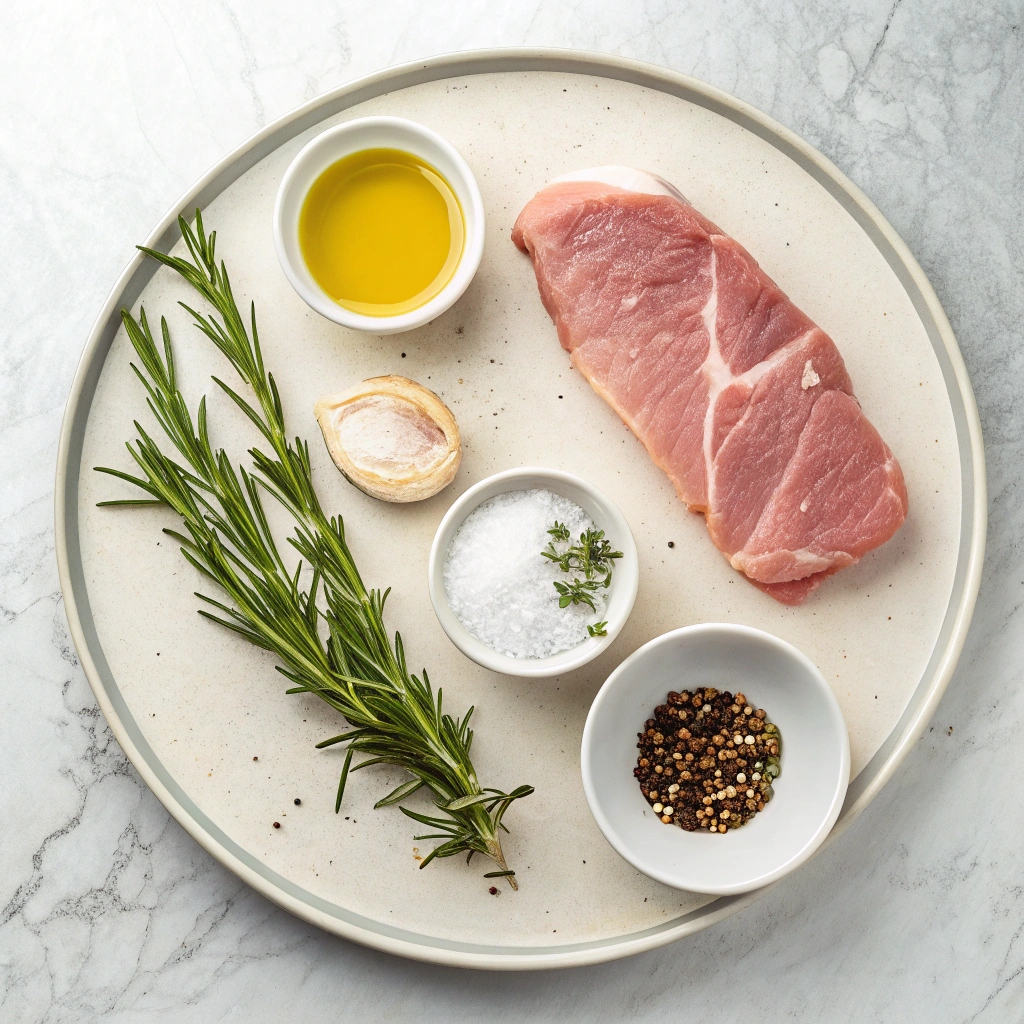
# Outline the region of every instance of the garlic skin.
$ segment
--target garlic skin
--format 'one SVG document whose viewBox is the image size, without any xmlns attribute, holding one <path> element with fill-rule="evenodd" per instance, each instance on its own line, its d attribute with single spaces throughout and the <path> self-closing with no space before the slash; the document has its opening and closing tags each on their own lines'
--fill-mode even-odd
<svg viewBox="0 0 1024 1024">
<path fill-rule="evenodd" d="M 372 497 L 391 502 L 414 502 L 435 495 L 455 478 L 461 459 L 461 437 L 454 416 L 436 394 L 416 382 L 402 376 L 391 375 L 367 379 L 341 393 L 321 398 L 313 408 L 331 457 L 346 479 Z"/>
</svg>

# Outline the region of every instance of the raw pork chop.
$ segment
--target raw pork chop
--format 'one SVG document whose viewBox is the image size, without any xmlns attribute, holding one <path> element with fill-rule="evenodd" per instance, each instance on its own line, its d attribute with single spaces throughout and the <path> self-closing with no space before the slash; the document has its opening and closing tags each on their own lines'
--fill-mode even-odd
<svg viewBox="0 0 1024 1024">
<path fill-rule="evenodd" d="M 748 579 L 785 604 L 798 605 L 825 578 L 889 539 L 906 518 L 908 498 L 902 472 L 894 456 L 862 412 L 840 354 L 829 336 L 802 314 L 739 244 L 696 211 L 675 188 L 653 175 L 627 168 L 605 167 L 557 178 L 526 205 L 513 227 L 513 242 L 532 257 L 542 299 L 574 364 L 634 432 L 692 510 L 703 512 L 713 541 Z"/>
</svg>

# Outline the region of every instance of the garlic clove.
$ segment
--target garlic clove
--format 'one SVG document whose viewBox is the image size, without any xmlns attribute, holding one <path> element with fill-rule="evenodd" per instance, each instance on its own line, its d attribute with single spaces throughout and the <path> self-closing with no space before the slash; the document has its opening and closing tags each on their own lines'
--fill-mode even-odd
<svg viewBox="0 0 1024 1024">
<path fill-rule="evenodd" d="M 364 492 L 378 499 L 394 502 L 413 502 L 435 495 L 455 478 L 461 459 L 461 441 L 458 426 L 450 410 L 432 391 L 405 377 L 391 375 L 369 379 L 341 393 L 321 398 L 313 408 L 331 457 L 345 477 Z"/>
</svg>

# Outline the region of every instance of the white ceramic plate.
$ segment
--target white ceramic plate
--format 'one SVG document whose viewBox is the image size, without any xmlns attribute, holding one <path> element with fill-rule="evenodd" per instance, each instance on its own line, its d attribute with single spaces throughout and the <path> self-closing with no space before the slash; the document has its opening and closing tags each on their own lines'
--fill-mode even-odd
<svg viewBox="0 0 1024 1024">
<path fill-rule="evenodd" d="M 152 790 L 198 842 L 260 892 L 310 922 L 368 945 L 424 960 L 479 967 L 519 969 L 593 963 L 655 947 L 709 925 L 757 896 L 711 898 L 672 890 L 637 873 L 604 841 L 586 806 L 579 773 L 579 744 L 588 705 L 611 669 L 646 641 L 673 628 L 701 621 L 741 622 L 775 633 L 807 653 L 830 683 L 849 725 L 853 779 L 834 835 L 878 792 L 924 727 L 947 684 L 963 643 L 978 588 L 985 536 L 985 485 L 980 426 L 960 353 L 934 293 L 904 244 L 857 188 L 806 143 L 745 104 L 691 79 L 630 61 L 565 52 L 505 51 L 457 55 L 392 69 L 327 94 L 264 129 L 205 176 L 154 230 L 147 244 L 167 251 L 178 242 L 176 215 L 202 205 L 241 299 L 255 298 L 265 356 L 279 383 L 291 430 L 309 438 L 323 503 L 343 516 L 366 581 L 393 588 L 388 621 L 403 632 L 412 665 L 427 667 L 453 710 L 476 704 L 474 760 L 484 783 L 507 789 L 528 781 L 538 792 L 509 811 L 506 852 L 521 881 L 521 892 L 490 896 L 478 866 L 451 859 L 420 872 L 409 821 L 394 809 L 370 809 L 398 780 L 376 768 L 353 776 L 341 818 L 331 814 L 341 752 L 313 750 L 316 742 L 339 731 L 336 718 L 310 700 L 287 696 L 269 657 L 195 615 L 197 579 L 159 529 L 174 523 L 163 510 L 96 509 L 96 501 L 128 492 L 90 467 L 127 464 L 123 445 L 145 407 L 117 314 L 122 304 L 169 316 L 184 387 L 193 396 L 209 391 L 216 440 L 240 454 L 253 438 L 208 379 L 226 368 L 175 303 L 190 296 L 170 274 L 136 255 L 117 281 L 87 344 L 66 412 L 59 456 L 56 502 L 57 553 L 67 613 L 81 662 L 116 737 Z M 508 238 L 522 203 L 556 173 L 625 160 L 672 180 L 708 216 L 743 242 L 790 296 L 837 340 L 865 409 L 900 458 L 910 491 L 910 517 L 893 541 L 825 584 L 800 610 L 777 605 L 731 570 L 629 432 L 570 367 L 538 298 L 531 265 Z M 293 291 L 277 263 L 271 230 L 274 199 L 284 168 L 314 133 L 348 118 L 376 114 L 410 117 L 443 133 L 465 157 L 480 184 L 487 220 L 486 252 L 474 282 L 457 305 L 418 332 L 384 338 L 354 334 L 315 315 Z M 429 605 L 426 568 L 431 537 L 456 494 L 493 472 L 525 463 L 563 469 L 593 482 L 621 508 L 637 541 L 641 582 L 633 614 L 609 651 L 577 673 L 541 682 L 491 675 L 462 656 L 444 635 Z M 439 393 L 460 421 L 466 452 L 457 481 L 439 496 L 410 507 L 377 503 L 344 482 L 319 442 L 311 406 L 319 395 L 385 372 L 412 376 Z"/>
</svg>

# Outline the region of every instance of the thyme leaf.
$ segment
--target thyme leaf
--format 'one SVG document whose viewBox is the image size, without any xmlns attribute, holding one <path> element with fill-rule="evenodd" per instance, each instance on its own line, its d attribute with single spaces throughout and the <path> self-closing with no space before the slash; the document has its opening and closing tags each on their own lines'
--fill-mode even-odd
<svg viewBox="0 0 1024 1024">
<path fill-rule="evenodd" d="M 553 585 L 560 596 L 559 601 L 559 606 L 564 609 L 570 605 L 585 604 L 596 612 L 596 606 L 590 594 L 602 587 L 602 583 L 595 581 L 581 581 L 577 578 L 567 584 L 556 580 Z"/>
</svg>

